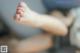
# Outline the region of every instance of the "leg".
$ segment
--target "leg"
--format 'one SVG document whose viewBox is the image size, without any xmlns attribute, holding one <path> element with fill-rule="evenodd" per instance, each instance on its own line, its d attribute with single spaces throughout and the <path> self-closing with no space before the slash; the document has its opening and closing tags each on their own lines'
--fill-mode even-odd
<svg viewBox="0 0 80 53">
<path fill-rule="evenodd" d="M 23 40 L 20 41 L 16 40 L 11 41 L 11 43 L 10 43 L 12 48 L 9 49 L 11 49 L 11 52 L 16 53 L 27 53 L 34 52 L 32 53 L 43 51 L 49 49 L 52 45 L 52 43 L 51 36 L 47 34 L 41 34 L 41 35 L 30 38 Z M 12 47 L 12 46 L 13 46 L 14 47 Z"/>
<path fill-rule="evenodd" d="M 66 15 L 68 16 L 64 16 L 60 11 L 56 10 L 50 13 L 51 16 L 54 16 L 60 20 L 67 26 L 69 26 L 67 27 L 71 26 L 72 23 L 75 17 L 72 13 L 73 12 L 70 12 Z"/>
</svg>

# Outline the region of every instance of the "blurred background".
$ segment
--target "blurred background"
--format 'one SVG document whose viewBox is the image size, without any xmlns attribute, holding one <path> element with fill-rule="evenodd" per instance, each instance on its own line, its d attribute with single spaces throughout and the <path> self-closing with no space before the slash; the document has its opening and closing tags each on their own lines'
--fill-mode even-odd
<svg viewBox="0 0 80 53">
<path fill-rule="evenodd" d="M 3 41 L 4 42 L 7 42 L 5 41 L 10 39 L 9 38 L 16 36 L 16 37 L 25 38 L 32 36 L 34 36 L 38 34 L 42 33 L 42 30 L 37 28 L 38 29 L 35 29 L 29 26 L 16 23 L 13 19 L 14 14 L 15 15 L 17 4 L 21 1 L 19 0 L 0 0 L 0 39 L 1 43 L 0 43 L 1 45 Z M 79 6 L 80 5 L 79 1 L 80 2 L 79 0 L 25 0 L 25 1 L 29 6 L 31 9 L 39 13 L 44 14 L 45 14 L 45 13 L 50 11 L 50 12 L 54 10 L 55 9 L 63 9 L 61 10 L 66 11 Z M 4 44 L 6 43 L 3 43 Z"/>
</svg>

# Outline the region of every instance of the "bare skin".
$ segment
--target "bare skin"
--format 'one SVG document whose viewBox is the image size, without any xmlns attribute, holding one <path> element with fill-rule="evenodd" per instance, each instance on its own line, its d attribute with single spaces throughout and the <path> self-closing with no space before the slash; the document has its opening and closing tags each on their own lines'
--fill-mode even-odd
<svg viewBox="0 0 80 53">
<path fill-rule="evenodd" d="M 28 38 L 29 39 L 25 39 L 20 41 L 16 39 L 11 40 L 10 45 L 10 52 L 13 53 L 35 53 L 49 49 L 51 46 L 52 48 L 53 43 L 52 42 L 51 36 L 48 34 L 40 34 L 40 35 Z"/>
<path fill-rule="evenodd" d="M 60 11 L 56 10 L 52 12 L 51 11 L 50 15 L 54 16 L 60 20 L 68 27 L 71 25 L 75 17 L 70 11 L 67 15 L 68 16 L 64 16 Z"/>
<path fill-rule="evenodd" d="M 39 14 L 35 12 L 30 9 L 29 8 L 24 2 L 21 2 L 18 6 L 17 8 L 15 17 L 14 17 L 16 22 L 20 23 L 21 24 L 29 25 L 36 28 L 40 28 L 46 31 L 47 32 L 52 33 L 50 34 L 61 35 L 63 36 L 66 35 L 68 30 L 67 29 L 66 25 L 58 19 L 57 18 L 52 16 Z"/>
</svg>

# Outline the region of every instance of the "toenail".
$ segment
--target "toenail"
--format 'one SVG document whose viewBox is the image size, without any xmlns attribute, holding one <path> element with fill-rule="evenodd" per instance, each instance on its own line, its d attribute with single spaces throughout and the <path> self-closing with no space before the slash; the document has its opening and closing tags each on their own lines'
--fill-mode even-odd
<svg viewBox="0 0 80 53">
<path fill-rule="evenodd" d="M 24 9 L 20 7 L 19 8 L 18 6 L 17 11 L 20 10 L 23 12 L 24 12 Z"/>
<path fill-rule="evenodd" d="M 21 10 L 17 10 L 16 12 L 17 14 L 21 14 Z"/>
<path fill-rule="evenodd" d="M 25 2 L 20 2 L 20 4 L 19 5 L 23 7 L 24 6 L 26 6 Z"/>
</svg>

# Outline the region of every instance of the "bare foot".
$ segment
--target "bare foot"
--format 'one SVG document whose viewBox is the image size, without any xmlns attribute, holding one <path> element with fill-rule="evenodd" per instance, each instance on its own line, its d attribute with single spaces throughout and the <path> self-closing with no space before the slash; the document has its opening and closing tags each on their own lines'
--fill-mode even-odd
<svg viewBox="0 0 80 53">
<path fill-rule="evenodd" d="M 60 35 L 66 35 L 67 33 L 67 28 L 64 23 L 55 17 L 43 14 L 38 14 L 40 13 L 35 12 L 30 9 L 29 8 L 26 3 L 22 2 L 18 5 L 17 9 L 15 19 L 17 22 L 21 24 L 21 23 L 27 25 L 29 25 L 36 28 L 36 27 L 39 28 L 40 28 L 46 31 L 47 32 L 49 32 L 53 34 Z"/>
<path fill-rule="evenodd" d="M 17 22 L 20 22 L 22 19 L 24 15 L 25 11 L 25 9 L 24 11 L 25 7 L 23 3 L 22 2 L 18 4 L 20 5 L 18 5 L 16 10 L 16 14 L 14 18 Z"/>
<path fill-rule="evenodd" d="M 24 24 L 28 25 L 35 26 L 34 21 L 33 23 L 31 19 L 32 17 L 30 19 L 30 17 L 32 13 L 31 9 L 30 11 L 28 7 L 27 9 L 27 5 L 23 2 L 20 2 L 22 3 L 19 3 L 16 10 L 16 14 L 14 18 L 17 23 Z"/>
</svg>

